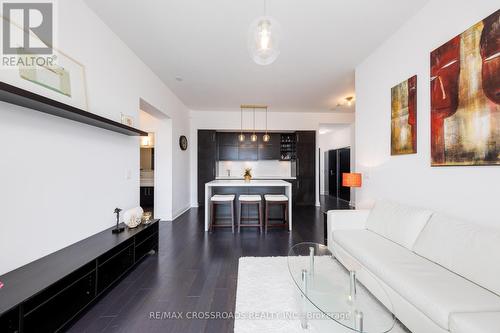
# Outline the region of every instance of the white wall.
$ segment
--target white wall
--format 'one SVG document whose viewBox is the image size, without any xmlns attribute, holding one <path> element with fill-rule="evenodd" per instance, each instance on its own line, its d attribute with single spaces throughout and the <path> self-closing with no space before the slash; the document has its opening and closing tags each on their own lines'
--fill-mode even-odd
<svg viewBox="0 0 500 333">
<path fill-rule="evenodd" d="M 128 208 L 139 204 L 139 138 L 130 137 L 0 102 L 0 145 L 1 149 L 0 168 L 0 208 L 2 212 L 0 223 L 0 274 L 36 259 L 73 243 L 111 226 L 114 222 L 113 208 L 117 207 Z M 189 122 L 187 109 L 180 101 L 107 27 L 81 0 L 59 1 L 56 17 L 58 28 L 57 47 L 85 65 L 87 79 L 89 110 L 115 120 L 120 120 L 120 112 L 134 116 L 138 122 L 139 99 L 143 98 L 167 115 L 172 121 L 172 150 L 173 191 L 175 195 L 170 212 L 165 212 L 165 218 L 169 218 L 176 212 L 189 205 L 189 157 L 189 152 L 181 152 L 176 143 L 180 132 L 189 136 Z"/>
<path fill-rule="evenodd" d="M 424 206 L 452 215 L 480 223 L 492 224 L 500 227 L 498 212 L 498 203 L 500 196 L 500 167 L 430 167 L 430 82 L 429 67 L 431 51 L 498 9 L 498 2 L 489 0 L 467 1 L 445 0 L 432 0 L 421 11 L 363 62 L 356 68 L 356 162 L 358 171 L 365 172 L 364 184 L 357 197 L 358 205 L 368 205 L 378 198 L 387 198 L 414 205 Z M 390 157 L 390 87 L 414 75 L 418 74 L 418 154 Z"/>
<path fill-rule="evenodd" d="M 327 125 L 321 124 L 319 131 L 319 147 L 321 151 L 320 176 L 321 194 L 327 194 L 328 190 L 328 185 L 325 179 L 325 153 L 330 150 L 348 147 L 354 148 L 353 124 L 343 125 Z M 351 150 L 351 165 L 354 166 L 354 152 Z"/>
<path fill-rule="evenodd" d="M 191 141 L 191 202 L 193 207 L 197 206 L 197 129 L 233 130 L 240 130 L 240 109 L 231 111 L 191 111 L 190 131 Z M 349 124 L 353 122 L 354 118 L 354 113 L 341 113 L 333 111 L 328 113 L 296 112 L 269 112 L 268 117 L 268 129 L 284 131 L 291 130 L 313 130 L 318 131 L 320 124 Z M 245 129 L 252 129 L 253 125 L 253 117 L 251 111 L 245 111 L 243 118 L 243 125 Z M 265 114 L 262 110 L 256 113 L 256 129 L 259 130 L 265 129 Z M 316 148 L 316 170 L 318 170 L 318 152 Z M 319 178 L 318 172 L 316 172 L 316 188 L 318 188 Z M 317 132 L 316 142 L 318 149 L 319 145 L 318 134 Z M 316 197 L 316 204 L 319 205 L 319 197 Z"/>
</svg>

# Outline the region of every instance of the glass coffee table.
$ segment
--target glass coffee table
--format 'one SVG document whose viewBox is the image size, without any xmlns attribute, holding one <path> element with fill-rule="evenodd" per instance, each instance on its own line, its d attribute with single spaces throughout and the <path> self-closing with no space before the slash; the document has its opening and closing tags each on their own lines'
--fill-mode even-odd
<svg viewBox="0 0 500 333">
<path fill-rule="evenodd" d="M 303 330 L 310 328 L 316 332 L 348 332 L 381 333 L 390 332 L 395 324 L 395 318 L 392 312 L 392 304 L 387 293 L 373 275 L 365 270 L 356 262 L 344 262 L 349 269 L 345 268 L 326 246 L 314 243 L 300 243 L 291 248 L 288 255 L 288 265 L 290 274 L 298 289 L 297 300 L 301 309 L 300 317 Z M 369 286 L 371 292 L 364 286 Z"/>
</svg>

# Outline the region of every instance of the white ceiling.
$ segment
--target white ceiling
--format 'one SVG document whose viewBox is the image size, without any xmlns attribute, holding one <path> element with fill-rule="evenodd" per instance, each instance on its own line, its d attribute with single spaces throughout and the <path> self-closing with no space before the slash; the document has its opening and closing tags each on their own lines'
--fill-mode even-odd
<svg viewBox="0 0 500 333">
<path fill-rule="evenodd" d="M 248 28 L 252 21 L 263 14 L 265 0 L 84 0 L 106 23 L 165 83 L 191 110 L 216 110 L 237 109 L 241 103 L 268 104 L 272 110 L 305 111 L 327 111 L 354 93 L 354 68 L 359 63 L 421 8 L 429 0 L 268 0 L 267 13 L 279 22 L 282 30 L 281 53 L 277 60 L 269 66 L 261 66 L 254 63 L 249 56 L 247 49 L 247 38 Z M 183 77 L 181 82 L 176 80 L 176 76 Z"/>
</svg>

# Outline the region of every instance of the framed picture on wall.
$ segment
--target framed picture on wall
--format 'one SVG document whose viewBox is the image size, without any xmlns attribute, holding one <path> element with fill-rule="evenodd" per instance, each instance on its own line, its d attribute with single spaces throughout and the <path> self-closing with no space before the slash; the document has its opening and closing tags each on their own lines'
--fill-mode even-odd
<svg viewBox="0 0 500 333">
<path fill-rule="evenodd" d="M 65 53 L 50 46 L 52 53 L 47 55 L 31 54 L 23 49 L 22 53 L 11 55 L 14 60 L 7 65 L 2 64 L 2 81 L 9 84 L 57 101 L 83 110 L 88 111 L 85 69 L 83 65 Z M 19 36 L 19 41 L 26 35 L 33 39 L 37 39 L 39 43 L 48 46 L 39 39 L 32 32 L 23 30 L 22 26 L 14 22 L 2 17 L 2 24 L 8 25 L 13 36 Z M 11 43 L 16 45 L 16 39 Z"/>
<path fill-rule="evenodd" d="M 431 162 L 433 166 L 500 165 L 500 9 L 431 52 L 430 57 L 431 66 L 430 70 L 431 82 Z"/>
<path fill-rule="evenodd" d="M 416 75 L 391 88 L 391 155 L 415 154 L 417 151 L 417 77 Z"/>
</svg>

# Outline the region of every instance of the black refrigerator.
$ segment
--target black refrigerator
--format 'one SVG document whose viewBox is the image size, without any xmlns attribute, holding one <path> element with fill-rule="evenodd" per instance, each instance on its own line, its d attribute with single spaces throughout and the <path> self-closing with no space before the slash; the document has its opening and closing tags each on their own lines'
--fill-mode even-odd
<svg viewBox="0 0 500 333">
<path fill-rule="evenodd" d="M 342 149 L 330 150 L 328 152 L 328 195 L 345 200 L 350 202 L 350 188 L 342 186 L 342 173 L 349 173 L 351 169 L 350 154 L 350 148 L 340 148 Z"/>
</svg>

